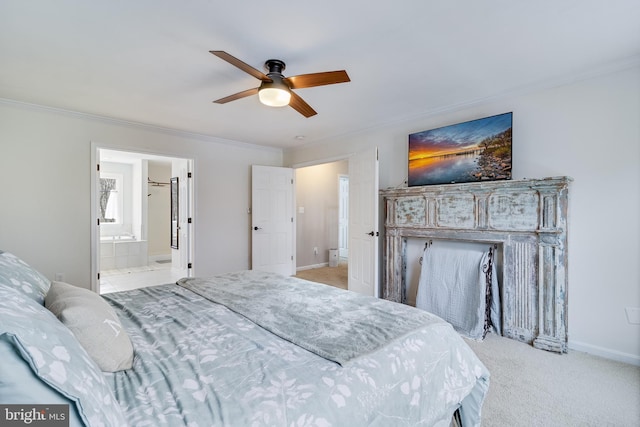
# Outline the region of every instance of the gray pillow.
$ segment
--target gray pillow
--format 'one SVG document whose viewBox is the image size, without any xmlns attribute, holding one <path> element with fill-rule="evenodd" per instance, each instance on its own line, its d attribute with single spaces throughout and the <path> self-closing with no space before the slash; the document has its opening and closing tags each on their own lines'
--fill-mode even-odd
<svg viewBox="0 0 640 427">
<path fill-rule="evenodd" d="M 76 337 L 82 346 L 103 372 L 113 372 L 132 368 L 133 359 L 133 348 L 130 340 L 112 307 L 99 295 L 87 289 L 81 288 L 62 282 L 53 281 L 45 299 L 45 305 Z"/>
</svg>

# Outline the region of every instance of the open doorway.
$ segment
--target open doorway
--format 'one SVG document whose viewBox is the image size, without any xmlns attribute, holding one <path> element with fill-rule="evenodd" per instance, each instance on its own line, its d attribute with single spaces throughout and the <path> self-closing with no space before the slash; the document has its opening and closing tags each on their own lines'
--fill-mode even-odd
<svg viewBox="0 0 640 427">
<path fill-rule="evenodd" d="M 348 280 L 348 241 L 349 205 L 348 180 L 349 160 L 345 159 L 337 161 L 295 169 L 296 180 L 296 276 L 306 279 L 341 287 L 346 289 Z"/>
<path fill-rule="evenodd" d="M 92 234 L 92 268 L 95 272 L 92 288 L 99 293 L 115 292 L 174 282 L 181 277 L 190 276 L 193 252 L 191 224 L 192 220 L 192 160 L 153 154 L 107 149 L 95 147 L 96 174 L 92 197 L 92 212 L 96 217 L 97 228 Z"/>
<path fill-rule="evenodd" d="M 341 174 L 339 177 L 339 191 L 338 195 L 339 199 L 339 227 L 338 250 L 338 255 L 340 259 L 348 259 L 348 251 L 349 231 L 348 227 L 349 223 L 349 176 Z"/>
</svg>

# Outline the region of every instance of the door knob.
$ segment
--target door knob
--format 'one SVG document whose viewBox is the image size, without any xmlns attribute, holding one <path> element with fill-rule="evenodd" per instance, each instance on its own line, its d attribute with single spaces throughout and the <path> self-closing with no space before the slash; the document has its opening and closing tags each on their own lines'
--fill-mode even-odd
<svg viewBox="0 0 640 427">
<path fill-rule="evenodd" d="M 368 233 L 365 234 L 372 236 L 376 235 L 375 234 L 374 231 L 372 231 Z"/>
<path fill-rule="evenodd" d="M 257 231 L 258 230 L 263 228 L 261 228 L 256 226 L 255 225 L 253 229 Z"/>
</svg>

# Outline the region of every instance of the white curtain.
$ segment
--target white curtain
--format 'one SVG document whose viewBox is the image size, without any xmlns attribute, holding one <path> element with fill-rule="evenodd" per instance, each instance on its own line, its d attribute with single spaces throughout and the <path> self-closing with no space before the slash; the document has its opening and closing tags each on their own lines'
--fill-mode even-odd
<svg viewBox="0 0 640 427">
<path fill-rule="evenodd" d="M 111 219 L 118 220 L 118 205 L 117 194 L 111 190 L 109 196 L 105 210 L 104 219 Z"/>
</svg>

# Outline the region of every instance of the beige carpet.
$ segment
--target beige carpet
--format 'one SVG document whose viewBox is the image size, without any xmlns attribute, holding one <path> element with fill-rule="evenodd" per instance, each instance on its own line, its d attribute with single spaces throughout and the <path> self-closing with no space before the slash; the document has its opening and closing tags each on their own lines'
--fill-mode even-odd
<svg viewBox="0 0 640 427">
<path fill-rule="evenodd" d="M 348 267 L 347 262 L 340 261 L 337 267 L 323 267 L 298 271 L 295 277 L 303 279 L 331 285 L 343 289 L 347 289 L 348 281 Z"/>
<path fill-rule="evenodd" d="M 640 426 L 640 367 L 613 361 L 574 351 L 561 355 L 536 349 L 527 344 L 495 335 L 490 333 L 483 342 L 465 340 L 491 372 L 490 388 L 484 403 L 482 427 L 518 427 L 625 426 Z M 328 284 L 347 289 L 347 263 L 342 263 L 337 267 L 328 267 L 299 271 L 296 277 Z"/>
<path fill-rule="evenodd" d="M 522 426 L 566 427 L 571 426 L 640 426 L 640 367 L 613 361 L 575 351 L 561 355 L 536 349 L 529 345 L 489 333 L 483 342 L 466 341 L 491 372 L 490 388 L 483 407 L 483 427 Z"/>
</svg>

